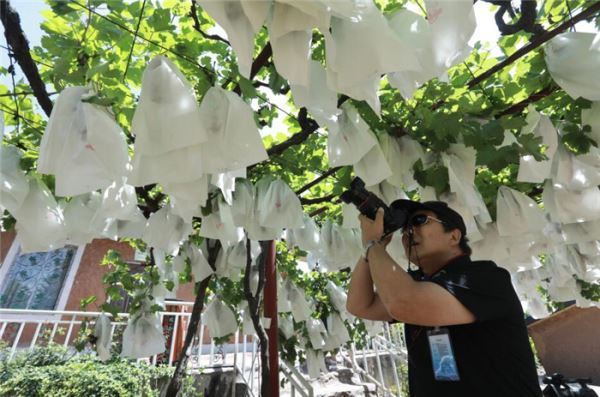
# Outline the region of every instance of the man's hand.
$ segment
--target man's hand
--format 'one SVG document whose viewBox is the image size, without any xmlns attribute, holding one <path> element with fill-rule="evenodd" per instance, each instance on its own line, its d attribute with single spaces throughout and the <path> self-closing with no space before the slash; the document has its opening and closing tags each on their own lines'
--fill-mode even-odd
<svg viewBox="0 0 600 397">
<path fill-rule="evenodd" d="M 371 219 L 361 214 L 359 218 L 361 226 L 362 240 L 363 246 L 367 244 L 370 241 L 375 240 L 379 240 L 383 236 L 384 226 L 383 217 L 384 219 L 384 210 L 381 208 L 379 208 L 376 214 L 375 220 L 371 220 Z"/>
</svg>

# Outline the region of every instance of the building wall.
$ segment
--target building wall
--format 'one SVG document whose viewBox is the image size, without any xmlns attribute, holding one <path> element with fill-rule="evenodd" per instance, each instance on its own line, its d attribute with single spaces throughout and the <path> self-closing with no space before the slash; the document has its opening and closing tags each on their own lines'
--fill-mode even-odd
<svg viewBox="0 0 600 397">
<path fill-rule="evenodd" d="M 79 304 L 81 300 L 92 295 L 97 297 L 96 301 L 91 304 L 87 307 L 87 311 L 100 311 L 100 305 L 106 301 L 105 286 L 102 282 L 103 275 L 109 271 L 108 266 L 101 266 L 100 263 L 107 252 L 112 249 L 120 252 L 122 258 L 126 261 L 131 261 L 134 259 L 135 251 L 129 244 L 106 239 L 95 239 L 86 246 L 72 285 L 66 285 L 62 288 L 68 288 L 70 291 L 65 309 L 63 310 L 79 310 Z M 15 239 L 15 231 L 9 231 L 7 232 L 0 232 L 0 259 L 3 267 L 5 258 Z M 184 301 L 194 301 L 193 283 L 187 283 L 180 286 L 177 292 L 177 299 Z"/>
<path fill-rule="evenodd" d="M 3 266 L 5 258 L 15 238 L 16 234 L 14 231 L 9 231 L 7 232 L 0 232 L 0 262 Z"/>
<path fill-rule="evenodd" d="M 115 250 L 121 253 L 122 259 L 126 261 L 133 260 L 135 251 L 129 244 L 116 242 L 108 239 L 96 239 L 86 245 L 81 261 L 72 286 L 65 310 L 79 310 L 79 304 L 81 300 L 94 294 L 97 298 L 96 301 L 91 304 L 87 307 L 87 311 L 100 311 L 100 305 L 106 301 L 105 287 L 102 281 L 102 277 L 110 270 L 108 266 L 101 266 L 100 264 L 106 253 L 110 250 Z"/>
<path fill-rule="evenodd" d="M 106 301 L 105 286 L 102 281 L 103 275 L 110 270 L 108 266 L 100 266 L 101 260 L 110 249 L 120 252 L 122 259 L 126 261 L 134 261 L 135 251 L 129 244 L 106 239 L 95 239 L 85 247 L 84 251 L 72 284 L 62 286 L 70 290 L 64 310 L 71 311 L 80 311 L 80 301 L 92 295 L 96 295 L 96 301 L 87 306 L 86 311 L 101 311 L 100 306 Z M 7 254 L 15 240 L 15 232 L 0 232 L 0 258 L 2 262 L 2 266 L 9 265 L 4 263 Z M 177 293 L 177 300 L 189 302 L 195 299 L 193 281 L 179 286 Z M 35 331 L 35 327 L 32 323 L 24 329 L 19 345 L 28 345 Z M 187 325 L 187 321 L 181 321 L 177 328 L 177 346 L 183 342 L 183 335 Z M 179 311 L 191 311 L 191 307 L 170 307 L 166 310 Z M 205 328 L 203 343 L 210 343 L 210 338 Z M 77 333 L 78 326 L 75 326 L 71 336 L 71 343 Z M 65 335 L 55 337 L 55 342 L 62 343 Z M 68 315 L 62 320 L 71 320 Z M 10 335 L 6 334 L 2 339 L 6 339 Z"/>
</svg>

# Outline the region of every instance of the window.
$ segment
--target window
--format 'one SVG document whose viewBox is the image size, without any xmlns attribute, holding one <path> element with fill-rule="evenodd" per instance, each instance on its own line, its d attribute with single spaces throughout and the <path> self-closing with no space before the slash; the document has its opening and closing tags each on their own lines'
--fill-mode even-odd
<svg viewBox="0 0 600 397">
<path fill-rule="evenodd" d="M 68 274 L 75 260 L 78 248 L 74 246 L 66 246 L 62 248 L 47 252 L 40 252 L 15 255 L 15 259 L 11 263 L 7 261 L 5 265 L 11 264 L 4 277 L 0 278 L 1 283 L 0 290 L 0 308 L 52 310 L 56 307 Z"/>
</svg>

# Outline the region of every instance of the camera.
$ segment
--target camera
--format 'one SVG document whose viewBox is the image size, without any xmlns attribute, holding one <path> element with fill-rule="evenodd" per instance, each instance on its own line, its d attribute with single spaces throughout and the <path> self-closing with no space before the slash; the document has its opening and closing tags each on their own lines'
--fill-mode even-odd
<svg viewBox="0 0 600 397">
<path fill-rule="evenodd" d="M 361 213 L 374 221 L 378 208 L 383 208 L 384 212 L 384 237 L 403 227 L 406 226 L 409 213 L 404 209 L 395 207 L 394 201 L 389 207 L 378 197 L 373 193 L 366 190 L 364 182 L 359 177 L 355 177 L 351 182 L 349 189 L 340 195 L 340 199 L 347 204 L 354 204 Z"/>
</svg>

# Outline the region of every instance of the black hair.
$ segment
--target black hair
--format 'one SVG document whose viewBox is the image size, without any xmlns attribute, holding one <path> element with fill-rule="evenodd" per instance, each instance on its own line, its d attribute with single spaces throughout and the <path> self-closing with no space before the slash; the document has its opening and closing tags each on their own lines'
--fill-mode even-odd
<svg viewBox="0 0 600 397">
<path fill-rule="evenodd" d="M 459 244 L 459 248 L 461 248 L 462 252 L 465 254 L 470 256 L 472 253 L 472 249 L 468 244 L 468 238 L 464 235 L 463 235 L 461 231 L 461 238 Z M 445 232 L 450 232 L 455 229 L 459 228 L 449 223 L 442 219 L 440 219 L 444 222 L 442 224 Z"/>
</svg>

